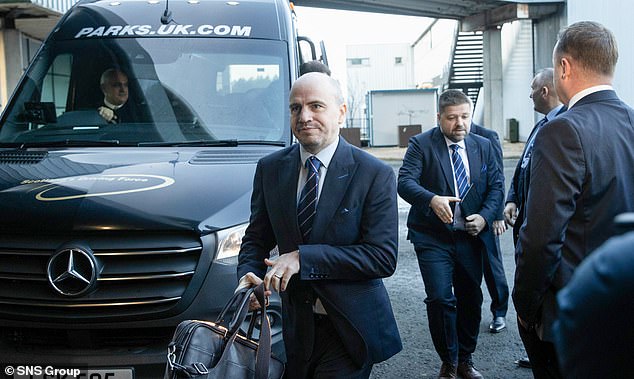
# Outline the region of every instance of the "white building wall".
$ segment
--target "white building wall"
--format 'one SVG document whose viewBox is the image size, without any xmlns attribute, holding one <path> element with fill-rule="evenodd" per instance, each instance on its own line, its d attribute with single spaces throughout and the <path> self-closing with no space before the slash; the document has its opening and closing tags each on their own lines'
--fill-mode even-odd
<svg viewBox="0 0 634 379">
<path fill-rule="evenodd" d="M 414 84 L 413 76 L 412 57 L 412 52 L 409 44 L 378 44 L 374 45 L 349 45 L 346 52 L 347 62 L 347 72 L 360 78 L 362 82 L 367 83 L 368 87 L 373 90 L 413 88 Z M 351 59 L 368 59 L 367 64 L 363 64 L 359 65 L 351 64 Z M 397 58 L 401 59 L 400 63 L 395 62 Z"/>
<path fill-rule="evenodd" d="M 519 121 L 520 131 L 520 141 L 526 141 L 534 125 L 535 121 L 532 101 L 529 97 L 530 84 L 533 76 L 532 35 L 532 22 L 527 19 L 505 24 L 502 28 L 501 36 L 503 71 L 503 105 L 504 135 L 499 136 L 508 139 L 508 119 L 514 118 Z"/>
<path fill-rule="evenodd" d="M 408 43 L 392 44 L 352 45 L 346 46 L 347 70 L 347 95 L 349 118 L 355 120 L 352 126 L 364 128 L 366 115 L 366 95 L 369 90 L 405 89 L 414 88 L 413 59 L 412 49 Z M 397 63 L 397 58 L 400 58 L 400 63 Z"/>
<path fill-rule="evenodd" d="M 634 2 L 627 0 L 618 0 L 607 2 L 600 2 L 584 0 L 568 0 L 566 9 L 568 24 L 586 20 L 599 22 L 608 28 L 615 34 L 619 51 L 619 58 L 616 69 L 613 85 L 620 98 L 630 105 L 634 106 L 634 65 L 634 46 L 632 43 L 632 15 L 634 15 Z"/>
</svg>

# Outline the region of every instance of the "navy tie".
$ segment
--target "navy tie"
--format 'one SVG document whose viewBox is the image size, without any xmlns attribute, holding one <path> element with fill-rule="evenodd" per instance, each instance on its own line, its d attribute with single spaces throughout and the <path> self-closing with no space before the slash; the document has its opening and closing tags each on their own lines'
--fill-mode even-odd
<svg viewBox="0 0 634 379">
<path fill-rule="evenodd" d="M 300 199 L 298 205 L 298 222 L 304 241 L 307 241 L 310 235 L 317 206 L 317 200 L 319 177 L 319 169 L 322 163 L 314 156 L 312 156 L 306 160 L 306 167 L 308 171 L 306 182 L 301 192 Z"/>
<path fill-rule="evenodd" d="M 467 191 L 469 187 L 469 180 L 461 157 L 459 153 L 460 146 L 457 144 L 453 144 L 450 146 L 453 150 L 452 157 L 451 156 L 454 169 L 454 174 L 457 184 L 459 197 L 462 198 Z"/>
</svg>

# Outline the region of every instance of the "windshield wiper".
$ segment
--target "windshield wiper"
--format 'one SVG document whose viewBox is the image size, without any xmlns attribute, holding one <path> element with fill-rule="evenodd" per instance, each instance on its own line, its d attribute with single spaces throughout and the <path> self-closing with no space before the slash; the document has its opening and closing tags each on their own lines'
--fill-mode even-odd
<svg viewBox="0 0 634 379">
<path fill-rule="evenodd" d="M 209 146 L 232 147 L 236 147 L 240 145 L 260 145 L 285 146 L 285 143 L 281 141 L 271 141 L 249 140 L 244 140 L 229 139 L 225 140 L 207 140 L 185 141 L 159 142 L 142 142 L 137 145 L 140 146 L 150 147 L 173 146 Z"/>
<path fill-rule="evenodd" d="M 154 142 L 140 142 L 137 146 L 151 147 L 174 146 L 213 146 L 230 147 L 234 147 L 238 146 L 238 141 L 234 139 L 230 139 L 226 140 L 205 140 L 183 141 Z"/>
<path fill-rule="evenodd" d="M 286 146 L 286 143 L 282 141 L 273 141 L 253 140 L 241 140 L 239 141 L 240 145 L 262 145 L 279 146 L 283 147 Z"/>
<path fill-rule="evenodd" d="M 119 140 L 74 140 L 66 139 L 68 140 L 46 141 L 36 141 L 30 142 L 14 143 L 13 146 L 22 149 L 34 147 L 51 147 L 68 146 L 81 147 L 104 146 L 120 146 L 121 144 Z"/>
</svg>

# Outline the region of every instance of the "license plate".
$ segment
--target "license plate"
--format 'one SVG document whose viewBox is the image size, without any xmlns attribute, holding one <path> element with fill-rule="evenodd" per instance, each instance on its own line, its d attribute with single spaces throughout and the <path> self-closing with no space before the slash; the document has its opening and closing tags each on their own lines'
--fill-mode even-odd
<svg viewBox="0 0 634 379">
<path fill-rule="evenodd" d="M 82 369 L 77 372 L 76 369 L 56 369 L 52 367 L 43 367 L 37 366 L 32 369 L 27 366 L 20 366 L 15 372 L 13 376 L 14 379 L 134 379 L 134 373 L 133 369 Z"/>
</svg>

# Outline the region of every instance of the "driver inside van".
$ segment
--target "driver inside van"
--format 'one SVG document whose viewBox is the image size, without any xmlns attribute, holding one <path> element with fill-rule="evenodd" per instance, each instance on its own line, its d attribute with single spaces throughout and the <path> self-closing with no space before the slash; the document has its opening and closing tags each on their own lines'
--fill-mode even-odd
<svg viewBox="0 0 634 379">
<path fill-rule="evenodd" d="M 131 117 L 129 106 L 127 106 L 128 94 L 128 77 L 122 70 L 111 68 L 103 72 L 100 79 L 100 88 L 104 95 L 103 105 L 98 108 L 99 115 L 109 123 L 117 123 L 130 121 Z"/>
</svg>

